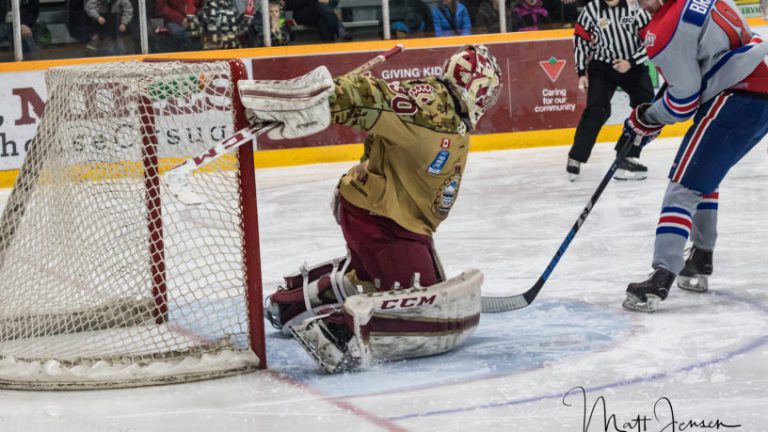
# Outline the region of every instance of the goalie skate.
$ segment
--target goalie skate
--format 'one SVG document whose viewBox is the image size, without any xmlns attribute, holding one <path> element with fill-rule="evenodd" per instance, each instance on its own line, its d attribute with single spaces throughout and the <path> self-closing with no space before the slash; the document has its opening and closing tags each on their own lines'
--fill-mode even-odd
<svg viewBox="0 0 768 432">
<path fill-rule="evenodd" d="M 354 371 L 367 368 L 370 364 L 371 360 L 370 350 L 359 342 L 356 334 L 349 338 L 347 329 L 343 326 L 335 326 L 326 320 L 334 313 L 316 316 L 306 320 L 302 325 L 289 327 L 291 333 L 304 349 L 320 366 L 326 373 L 331 374 Z"/>
</svg>

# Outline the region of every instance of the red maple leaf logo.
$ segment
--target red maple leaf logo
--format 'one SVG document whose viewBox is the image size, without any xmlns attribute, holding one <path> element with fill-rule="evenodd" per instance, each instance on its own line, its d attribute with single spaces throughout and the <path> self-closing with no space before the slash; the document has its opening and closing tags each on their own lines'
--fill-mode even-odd
<svg viewBox="0 0 768 432">
<path fill-rule="evenodd" d="M 540 61 L 539 64 L 545 72 L 550 80 L 554 82 L 558 79 L 565 66 L 567 62 L 566 60 L 558 60 L 553 55 L 549 60 L 545 61 Z"/>
</svg>

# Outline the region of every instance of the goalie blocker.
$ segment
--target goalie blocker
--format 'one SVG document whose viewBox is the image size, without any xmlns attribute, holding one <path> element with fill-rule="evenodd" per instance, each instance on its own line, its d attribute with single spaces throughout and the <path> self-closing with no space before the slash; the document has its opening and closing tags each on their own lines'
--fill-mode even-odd
<svg viewBox="0 0 768 432">
<path fill-rule="evenodd" d="M 321 66 L 303 75 L 290 80 L 244 80 L 239 83 L 239 90 L 243 106 L 246 108 L 246 115 L 252 124 L 265 123 L 278 123 L 268 133 L 269 139 L 289 139 L 302 137 L 322 131 L 329 126 L 331 119 L 328 99 L 334 92 L 333 78 L 325 66 Z"/>
<path fill-rule="evenodd" d="M 359 293 L 354 293 L 335 303 L 323 304 L 313 304 L 312 308 L 288 321 L 283 327 L 296 339 L 325 372 L 330 373 L 353 371 L 367 368 L 377 361 L 394 360 L 440 354 L 459 346 L 471 336 L 479 323 L 480 315 L 480 291 L 484 276 L 479 270 L 471 269 L 449 280 L 427 287 L 415 284 L 413 288 L 368 292 L 361 286 L 357 287 Z M 327 274 L 312 282 L 305 278 L 300 289 L 306 299 L 318 298 L 317 291 L 312 286 L 327 276 Z M 344 260 L 335 260 L 301 271 L 306 276 L 327 270 L 330 263 L 332 272 L 339 268 L 333 264 L 343 264 Z M 275 325 L 274 316 L 269 316 L 272 304 L 268 306 L 267 316 Z M 296 282 L 295 275 L 290 275 L 285 280 Z M 347 278 L 346 285 L 348 290 L 351 284 Z M 335 288 L 327 288 L 324 292 L 328 292 Z"/>
</svg>

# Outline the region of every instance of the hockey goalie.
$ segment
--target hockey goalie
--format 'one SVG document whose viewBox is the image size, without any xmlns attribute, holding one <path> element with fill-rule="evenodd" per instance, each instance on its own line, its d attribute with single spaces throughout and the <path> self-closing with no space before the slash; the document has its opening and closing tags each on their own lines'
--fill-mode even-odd
<svg viewBox="0 0 768 432">
<path fill-rule="evenodd" d="M 265 317 L 279 330 L 294 337 L 327 373 L 364 369 L 377 361 L 427 356 L 446 352 L 462 344 L 476 330 L 480 315 L 480 289 L 484 276 L 477 270 L 469 270 L 447 280 L 432 242 L 435 230 L 447 217 L 458 196 L 469 149 L 469 131 L 474 130 L 485 112 L 495 103 L 500 89 L 500 68 L 486 46 L 464 46 L 444 62 L 442 75 L 391 83 L 362 74 L 346 74 L 333 80 L 325 66 L 290 81 L 241 81 L 240 91 L 250 122 L 275 122 L 280 125 L 268 131 L 271 139 L 297 138 L 321 131 L 332 122 L 368 131 L 361 161 L 344 174 L 335 190 L 331 209 L 342 230 L 349 255 L 313 266 L 304 266 L 296 274 L 285 276 L 285 284 L 266 299 Z"/>
</svg>

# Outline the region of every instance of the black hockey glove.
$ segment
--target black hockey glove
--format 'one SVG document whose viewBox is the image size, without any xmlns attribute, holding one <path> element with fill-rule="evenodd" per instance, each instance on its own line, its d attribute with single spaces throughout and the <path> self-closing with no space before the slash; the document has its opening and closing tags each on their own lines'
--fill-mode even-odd
<svg viewBox="0 0 768 432">
<path fill-rule="evenodd" d="M 645 111 L 652 105 L 649 103 L 644 103 L 637 106 L 631 113 L 624 124 L 623 134 L 627 135 L 629 139 L 633 144 L 643 147 L 656 138 L 660 134 L 663 124 L 655 124 L 647 122 L 645 118 Z"/>
</svg>

